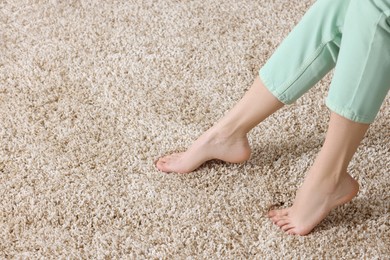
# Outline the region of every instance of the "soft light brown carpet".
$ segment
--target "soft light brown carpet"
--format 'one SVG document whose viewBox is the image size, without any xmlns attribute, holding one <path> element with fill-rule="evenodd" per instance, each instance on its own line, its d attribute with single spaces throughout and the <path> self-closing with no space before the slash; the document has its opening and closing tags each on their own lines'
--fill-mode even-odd
<svg viewBox="0 0 390 260">
<path fill-rule="evenodd" d="M 260 67 L 309 7 L 313 1 L 261 0 L 214 1 L 210 0 L 179 1 L 175 0 L 114 0 L 110 1 L 76 0 L 0 1 L 0 258 L 45 258 L 216 259 L 369 258 L 384 259 L 390 256 L 390 227 L 389 124 L 390 104 L 387 100 L 350 165 L 349 171 L 361 183 L 361 192 L 352 202 L 335 210 L 307 237 L 288 236 L 272 225 L 265 215 L 271 204 L 289 205 L 324 139 L 329 113 L 324 103 L 331 74 L 295 104 L 284 108 L 250 133 L 253 156 L 247 163 L 237 165 L 211 162 L 190 175 L 162 174 L 153 165 L 154 159 L 168 151 L 183 150 L 236 103 L 250 85 Z"/>
</svg>

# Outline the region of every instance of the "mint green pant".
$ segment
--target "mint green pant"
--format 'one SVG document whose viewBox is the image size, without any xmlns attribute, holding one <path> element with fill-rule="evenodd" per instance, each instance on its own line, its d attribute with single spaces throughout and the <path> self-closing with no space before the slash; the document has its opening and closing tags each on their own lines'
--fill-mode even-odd
<svg viewBox="0 0 390 260">
<path fill-rule="evenodd" d="M 283 103 L 290 104 L 296 100 L 335 67 L 333 78 L 326 101 L 328 108 L 334 112 L 353 121 L 363 123 L 371 123 L 375 118 L 385 98 L 390 87 L 390 0 L 317 0 L 304 16 L 300 22 L 280 45 L 268 61 L 260 70 L 260 77 L 268 90 Z"/>
</svg>

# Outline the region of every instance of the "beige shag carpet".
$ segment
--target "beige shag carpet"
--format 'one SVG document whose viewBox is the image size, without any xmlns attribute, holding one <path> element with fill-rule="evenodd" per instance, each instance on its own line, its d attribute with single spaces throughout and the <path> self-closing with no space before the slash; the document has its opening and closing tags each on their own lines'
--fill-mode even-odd
<svg viewBox="0 0 390 260">
<path fill-rule="evenodd" d="M 389 133 L 390 103 L 388 98 L 348 169 L 361 185 L 361 192 L 352 202 L 336 209 L 307 237 L 286 236 L 267 219 L 266 212 L 271 204 L 289 205 L 324 139 L 329 113 L 323 102 L 332 75 L 329 75 L 296 103 L 283 109 L 250 132 L 253 155 L 247 163 L 235 165 L 218 162 L 209 162 L 191 175 L 164 174 L 157 171 L 152 162 L 160 155 L 185 148 L 238 101 L 251 84 L 258 70 L 314 1 L 310 0 L 233 0 L 225 1 L 203 0 L 115 0 L 109 1 L 87 0 L 1 0 L 0 8 L 0 258 L 141 259 L 262 259 L 324 258 L 347 259 L 390 259 L 390 186 Z"/>
</svg>

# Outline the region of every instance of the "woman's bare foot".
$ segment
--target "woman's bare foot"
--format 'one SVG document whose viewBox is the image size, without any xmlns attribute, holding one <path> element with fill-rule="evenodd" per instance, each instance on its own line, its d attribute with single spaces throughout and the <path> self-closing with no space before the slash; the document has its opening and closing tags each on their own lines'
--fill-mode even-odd
<svg viewBox="0 0 390 260">
<path fill-rule="evenodd" d="M 319 223 L 326 217 L 333 208 L 351 201 L 355 197 L 358 192 L 359 188 L 358 182 L 347 173 L 347 168 L 351 159 L 356 151 L 367 130 L 369 125 L 351 121 L 333 112 L 332 111 L 330 119 L 329 126 L 325 141 L 323 146 L 305 179 L 304 183 L 298 191 L 292 207 L 280 210 L 273 210 L 269 212 L 269 216 L 276 225 L 286 232 L 290 234 L 306 235 Z"/>
<path fill-rule="evenodd" d="M 158 169 L 164 172 L 168 172 L 187 173 L 193 171 L 205 162 L 214 159 L 218 159 L 226 162 L 235 163 L 240 163 L 249 159 L 251 151 L 246 135 L 227 135 L 218 130 L 214 127 L 207 131 L 194 142 L 187 151 L 181 153 L 177 153 L 162 157 L 155 163 Z"/>
<path fill-rule="evenodd" d="M 346 173 L 337 178 L 331 175 L 325 175 L 317 174 L 313 171 L 308 174 L 302 186 L 298 191 L 292 207 L 285 209 L 275 210 L 271 210 L 268 215 L 276 225 L 289 234 L 302 235 L 306 235 L 329 214 L 332 209 L 338 206 L 346 203 L 352 200 L 358 192 L 359 186 L 356 180 Z"/>
<path fill-rule="evenodd" d="M 264 85 L 258 76 L 252 86 L 245 94 L 243 98 L 234 106 L 232 110 L 213 127 L 196 140 L 190 148 L 186 152 L 173 154 L 161 158 L 155 163 L 158 169 L 165 172 L 170 172 L 187 173 L 192 171 L 208 160 L 217 159 L 227 162 L 234 163 L 240 163 L 249 159 L 251 151 L 246 134 L 254 127 L 273 113 L 282 107 L 283 103 L 273 96 Z"/>
</svg>

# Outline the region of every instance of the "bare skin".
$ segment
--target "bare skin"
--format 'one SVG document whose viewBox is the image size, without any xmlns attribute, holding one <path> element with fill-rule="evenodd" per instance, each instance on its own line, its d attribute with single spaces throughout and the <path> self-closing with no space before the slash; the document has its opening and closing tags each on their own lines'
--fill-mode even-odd
<svg viewBox="0 0 390 260">
<path fill-rule="evenodd" d="M 323 146 L 297 194 L 292 207 L 285 209 L 273 210 L 268 213 L 271 220 L 284 231 L 290 234 L 303 235 L 310 233 L 312 229 L 326 217 L 333 208 L 348 202 L 355 197 L 359 190 L 358 183 L 347 172 L 348 165 L 359 144 L 368 128 L 368 124 L 362 124 L 351 121 L 332 112 L 326 139 Z M 256 78 L 253 85 L 235 107 L 230 111 L 214 126 L 207 131 L 193 143 L 187 151 L 162 157 L 156 163 L 157 168 L 164 172 L 188 173 L 194 170 L 208 160 L 217 159 L 233 163 L 240 163 L 249 159 L 251 152 L 246 134 L 258 124 L 283 106 L 264 86 L 260 79 Z"/>
<path fill-rule="evenodd" d="M 238 103 L 214 126 L 207 131 L 194 142 L 187 151 L 162 157 L 156 163 L 157 168 L 164 172 L 188 173 L 196 169 L 205 162 L 209 160 L 216 159 L 232 163 L 240 163 L 249 159 L 251 152 L 247 137 L 247 133 L 255 126 L 284 105 L 272 95 L 264 86 L 257 76 L 252 86 Z"/>
<path fill-rule="evenodd" d="M 349 163 L 357 149 L 367 130 L 369 125 L 353 122 L 334 113 L 332 113 L 325 142 L 313 165 L 306 177 L 303 184 L 298 191 L 292 207 L 286 209 L 272 210 L 268 214 L 272 221 L 284 231 L 290 234 L 305 235 L 311 232 L 312 229 L 326 217 L 333 208 L 351 201 L 356 195 L 359 189 L 359 185 L 347 172 L 347 168 Z"/>
<path fill-rule="evenodd" d="M 287 209 L 275 210 L 269 212 L 269 216 L 276 225 L 289 234 L 300 235 L 306 235 L 329 214 L 331 210 L 338 206 L 346 203 L 352 200 L 358 192 L 359 186 L 357 182 L 350 175 L 345 173 L 337 182 L 328 176 L 316 176 L 315 173 L 308 175 L 304 183 L 297 193 L 293 206 Z"/>
<path fill-rule="evenodd" d="M 215 127 L 210 129 L 194 142 L 187 151 L 166 156 L 158 160 L 156 164 L 157 168 L 165 172 L 189 173 L 195 170 L 205 162 L 214 159 L 216 159 L 231 163 L 240 163 L 249 159 L 251 152 L 247 137 L 245 136 L 224 136 L 217 127 Z"/>
</svg>

